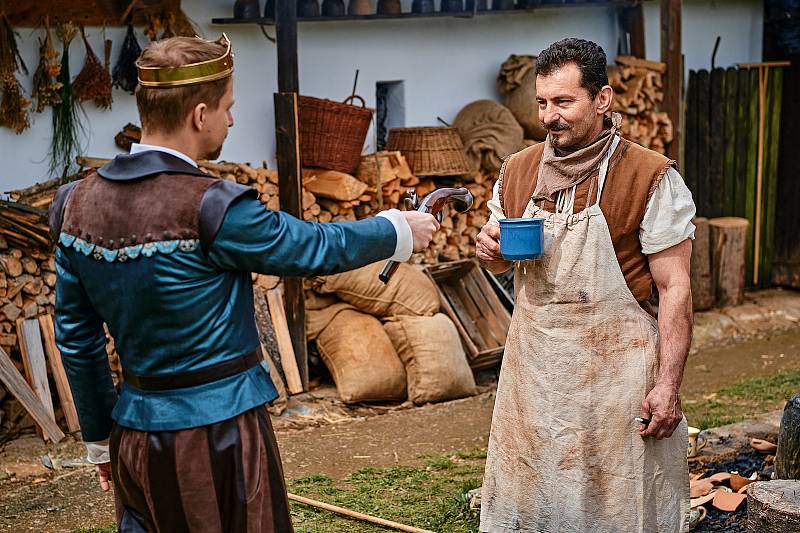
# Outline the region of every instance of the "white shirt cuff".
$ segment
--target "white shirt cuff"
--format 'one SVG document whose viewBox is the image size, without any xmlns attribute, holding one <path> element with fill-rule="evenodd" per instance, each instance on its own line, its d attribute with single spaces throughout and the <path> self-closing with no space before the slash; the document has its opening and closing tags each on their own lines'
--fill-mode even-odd
<svg viewBox="0 0 800 533">
<path fill-rule="evenodd" d="M 413 236 L 409 225 L 401 211 L 394 209 L 380 212 L 377 216 L 383 217 L 389 220 L 393 225 L 395 229 L 397 237 L 395 252 L 389 259 L 393 261 L 401 262 L 405 262 L 409 260 L 413 252 Z"/>
<path fill-rule="evenodd" d="M 87 461 L 92 464 L 102 464 L 110 462 L 109 441 L 107 439 L 103 441 L 93 442 L 85 442 L 87 450 Z"/>
</svg>

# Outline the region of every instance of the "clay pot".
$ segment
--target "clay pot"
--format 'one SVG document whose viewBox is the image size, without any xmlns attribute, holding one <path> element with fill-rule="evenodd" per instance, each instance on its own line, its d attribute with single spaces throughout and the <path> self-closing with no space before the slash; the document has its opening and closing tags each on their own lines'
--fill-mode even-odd
<svg viewBox="0 0 800 533">
<path fill-rule="evenodd" d="M 275 0 L 267 0 L 266 3 L 264 13 L 264 18 L 275 19 Z"/>
<path fill-rule="evenodd" d="M 297 5 L 297 17 L 320 17 L 320 6 L 318 0 L 298 0 Z"/>
<path fill-rule="evenodd" d="M 252 19 L 256 19 L 260 17 L 260 9 L 258 0 L 236 0 L 234 4 L 234 18 L 242 20 Z"/>
<path fill-rule="evenodd" d="M 340 17 L 345 16 L 346 12 L 344 0 L 323 0 L 322 9 L 322 15 L 326 17 Z"/>
<path fill-rule="evenodd" d="M 378 0 L 377 9 L 377 14 L 398 15 L 402 13 L 402 9 L 400 0 Z"/>
<path fill-rule="evenodd" d="M 348 7 L 348 14 L 353 15 L 370 15 L 374 13 L 374 9 L 370 0 L 350 0 Z"/>
<path fill-rule="evenodd" d="M 414 0 L 412 4 L 412 13 L 418 13 L 425 14 L 434 12 L 434 0 Z"/>
<path fill-rule="evenodd" d="M 510 10 L 514 9 L 514 0 L 492 0 L 492 10 Z"/>
<path fill-rule="evenodd" d="M 464 7 L 463 4 L 463 0 L 441 0 L 441 5 L 440 12 L 448 12 L 455 13 L 462 12 Z"/>
<path fill-rule="evenodd" d="M 469 12 L 478 11 L 487 11 L 487 6 L 488 0 L 466 0 L 465 7 L 465 11 Z M 477 9 L 475 9 L 475 4 L 477 4 Z"/>
</svg>

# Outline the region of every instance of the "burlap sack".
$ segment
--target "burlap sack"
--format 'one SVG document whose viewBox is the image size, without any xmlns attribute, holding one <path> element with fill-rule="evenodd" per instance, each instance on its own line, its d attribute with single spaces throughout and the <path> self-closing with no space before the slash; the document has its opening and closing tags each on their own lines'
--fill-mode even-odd
<svg viewBox="0 0 800 533">
<path fill-rule="evenodd" d="M 385 262 L 378 262 L 359 269 L 321 278 L 316 283 L 315 290 L 323 294 L 335 293 L 340 299 L 351 304 L 361 311 L 379 317 L 384 317 L 400 315 L 430 316 L 438 312 L 440 303 L 438 291 L 431 280 L 423 272 L 408 264 L 401 264 L 387 285 L 377 278 Z"/>
<path fill-rule="evenodd" d="M 384 324 L 384 328 L 404 365 L 406 370 L 408 381 L 408 397 L 416 404 L 456 399 L 475 394 L 476 390 L 474 378 L 470 369 L 457 331 L 453 323 L 446 315 L 439 313 L 431 317 L 398 316 L 390 319 Z"/>
<path fill-rule="evenodd" d="M 453 125 L 458 131 L 464 144 L 467 155 L 476 171 L 480 168 L 490 172 L 498 172 L 505 157 L 523 148 L 523 129 L 508 108 L 493 100 L 478 100 L 467 105 L 459 112 L 454 120 Z"/>
<path fill-rule="evenodd" d="M 501 67 L 497 80 L 497 88 L 504 96 L 504 105 L 510 109 L 514 116 L 525 131 L 526 138 L 541 141 L 545 139 L 547 132 L 541 125 L 538 115 L 538 107 L 536 99 L 536 75 L 535 71 L 536 56 L 529 56 L 511 55 Z"/>
<path fill-rule="evenodd" d="M 317 344 L 323 360 L 333 376 L 340 398 L 345 402 L 403 400 L 406 396 L 406 376 L 404 367 L 381 324 L 375 317 L 349 309 L 344 309 L 339 312 L 325 329 L 318 335 Z"/>
<path fill-rule="evenodd" d="M 327 307 L 319 309 L 306 309 L 306 336 L 308 340 L 313 340 L 317 339 L 319 335 L 333 320 L 341 311 L 348 309 L 355 310 L 354 306 L 345 302 L 338 301 Z"/>
</svg>

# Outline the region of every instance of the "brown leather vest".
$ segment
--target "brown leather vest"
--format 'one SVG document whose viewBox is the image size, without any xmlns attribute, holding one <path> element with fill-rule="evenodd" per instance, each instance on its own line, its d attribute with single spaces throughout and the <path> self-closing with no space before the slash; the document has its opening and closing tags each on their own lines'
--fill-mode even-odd
<svg viewBox="0 0 800 533">
<path fill-rule="evenodd" d="M 610 160 L 600 206 L 607 221 L 612 241 L 620 267 L 627 284 L 636 300 L 640 302 L 648 300 L 652 293 L 653 282 L 647 258 L 642 252 L 639 237 L 640 228 L 648 202 L 667 170 L 677 164 L 664 156 L 622 138 Z M 522 217 L 535 189 L 544 145 L 540 143 L 509 156 L 504 163 L 500 173 L 500 202 L 505 215 L 510 218 Z M 597 193 L 598 171 L 594 171 L 587 179 L 577 186 L 575 195 L 574 212 L 578 212 L 595 201 Z M 536 205 L 549 212 L 555 212 L 554 203 L 540 200 Z"/>
</svg>

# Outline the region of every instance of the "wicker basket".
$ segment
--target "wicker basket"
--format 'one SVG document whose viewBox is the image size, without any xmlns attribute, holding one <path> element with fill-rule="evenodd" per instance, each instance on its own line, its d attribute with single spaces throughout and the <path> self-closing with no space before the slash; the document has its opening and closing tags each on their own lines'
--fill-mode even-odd
<svg viewBox="0 0 800 533">
<path fill-rule="evenodd" d="M 422 176 L 453 176 L 471 173 L 471 165 L 466 155 L 462 141 L 456 129 L 448 127 L 418 127 L 416 128 L 396 128 L 390 130 L 385 149 L 389 151 L 399 150 L 406 158 L 414 174 Z"/>
<path fill-rule="evenodd" d="M 318 167 L 352 174 L 358 167 L 373 111 L 365 106 L 364 100 L 358 96 L 349 97 L 344 103 L 300 95 L 299 100 L 300 146 L 303 167 Z M 360 100 L 362 107 L 348 104 L 354 99 Z"/>
</svg>

